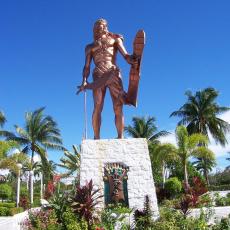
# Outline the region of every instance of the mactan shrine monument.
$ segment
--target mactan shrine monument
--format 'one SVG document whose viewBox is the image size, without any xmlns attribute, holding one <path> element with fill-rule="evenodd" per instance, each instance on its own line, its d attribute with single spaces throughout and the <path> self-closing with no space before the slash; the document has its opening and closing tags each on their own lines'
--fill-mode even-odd
<svg viewBox="0 0 230 230">
<path fill-rule="evenodd" d="M 107 22 L 105 19 L 100 19 L 95 22 L 93 30 L 94 41 L 86 46 L 85 51 L 85 64 L 83 70 L 83 81 L 77 93 L 84 92 L 88 89 L 93 91 L 94 108 L 92 118 L 92 124 L 94 132 L 94 140 L 86 139 L 82 140 L 81 151 L 80 180 L 80 184 L 84 185 L 86 181 L 93 180 L 95 188 L 99 188 L 102 196 L 101 201 L 98 205 L 99 210 L 111 203 L 124 203 L 130 208 L 139 209 L 143 208 L 146 194 L 149 196 L 151 209 L 155 218 L 159 215 L 156 194 L 147 142 L 146 138 L 141 138 L 123 139 L 124 128 L 123 105 L 130 105 L 137 106 L 137 99 L 138 87 L 140 76 L 140 68 L 142 55 L 145 43 L 145 34 L 143 30 L 138 31 L 134 40 L 133 47 L 133 55 L 128 54 L 123 44 L 123 39 L 122 35 L 109 32 Z M 118 139 L 100 139 L 101 115 L 103 108 L 104 100 L 107 88 L 109 90 L 112 100 L 115 117 L 115 124 L 117 131 Z M 118 51 L 130 65 L 130 71 L 128 91 L 126 92 L 123 88 L 122 78 L 120 70 L 116 63 L 116 58 Z M 89 83 L 88 78 L 90 74 L 90 65 L 93 60 L 95 67 L 92 73 L 93 82 Z"/>
</svg>

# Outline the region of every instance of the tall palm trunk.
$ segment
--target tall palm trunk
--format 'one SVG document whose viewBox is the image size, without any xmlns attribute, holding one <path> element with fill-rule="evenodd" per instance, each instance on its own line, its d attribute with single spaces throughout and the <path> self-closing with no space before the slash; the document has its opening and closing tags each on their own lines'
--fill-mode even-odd
<svg viewBox="0 0 230 230">
<path fill-rule="evenodd" d="M 33 201 L 33 168 L 32 168 L 31 169 L 29 173 L 29 185 L 30 201 L 32 207 Z M 34 147 L 32 143 L 32 147 L 31 150 L 32 148 L 31 163 L 31 167 L 32 167 L 33 167 L 33 163 L 34 163 L 33 159 L 34 155 Z"/>
<path fill-rule="evenodd" d="M 208 187 L 209 185 L 208 171 L 206 167 L 204 169 L 204 175 L 207 185 Z"/>
<path fill-rule="evenodd" d="M 189 187 L 188 179 L 187 164 L 186 160 L 183 161 L 184 171 L 184 177 L 185 189 L 188 189 Z"/>
</svg>

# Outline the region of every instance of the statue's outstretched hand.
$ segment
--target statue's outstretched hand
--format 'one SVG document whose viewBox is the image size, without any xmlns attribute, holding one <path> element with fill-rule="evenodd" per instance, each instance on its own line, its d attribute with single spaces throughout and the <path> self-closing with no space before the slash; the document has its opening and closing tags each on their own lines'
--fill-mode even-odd
<svg viewBox="0 0 230 230">
<path fill-rule="evenodd" d="M 77 88 L 78 90 L 76 94 L 78 95 L 79 93 L 85 90 L 85 87 L 88 83 L 86 81 L 81 84 L 83 85 L 77 86 Z"/>
</svg>

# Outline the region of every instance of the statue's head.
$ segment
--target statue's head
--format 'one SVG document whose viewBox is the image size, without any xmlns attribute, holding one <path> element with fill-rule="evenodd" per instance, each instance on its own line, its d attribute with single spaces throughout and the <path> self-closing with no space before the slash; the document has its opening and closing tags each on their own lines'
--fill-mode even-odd
<svg viewBox="0 0 230 230">
<path fill-rule="evenodd" d="M 107 22 L 105 19 L 99 19 L 95 22 L 93 30 L 94 35 L 94 39 L 96 40 L 102 36 L 103 34 L 107 34 L 108 33 L 108 29 Z"/>
</svg>

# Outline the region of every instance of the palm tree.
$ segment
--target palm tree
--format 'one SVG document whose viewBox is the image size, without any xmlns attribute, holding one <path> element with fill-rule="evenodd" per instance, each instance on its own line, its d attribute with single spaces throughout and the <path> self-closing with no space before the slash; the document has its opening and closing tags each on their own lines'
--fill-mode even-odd
<svg viewBox="0 0 230 230">
<path fill-rule="evenodd" d="M 44 150 L 47 149 L 66 150 L 62 145 L 62 141 L 60 135 L 60 131 L 58 128 L 56 123 L 51 116 L 47 116 L 43 114 L 44 110 L 44 107 L 38 109 L 33 112 L 27 112 L 25 116 L 26 122 L 24 129 L 16 125 L 15 127 L 17 135 L 12 134 L 7 137 L 8 140 L 13 140 L 17 142 L 24 147 L 23 152 L 31 151 L 31 163 L 33 163 L 33 159 L 35 152 L 41 157 L 41 160 L 46 159 L 47 152 Z"/>
<path fill-rule="evenodd" d="M 209 172 L 213 170 L 212 169 L 216 164 L 216 162 L 214 154 L 211 151 L 211 154 L 208 153 L 203 156 L 199 157 L 198 157 L 195 159 L 197 160 L 192 163 L 198 171 L 202 173 L 206 180 L 207 185 L 209 185 L 209 181 L 208 176 Z"/>
<path fill-rule="evenodd" d="M 175 146 L 171 144 L 167 143 L 163 143 L 165 144 L 156 144 L 150 145 L 150 157 L 152 162 L 156 162 L 159 166 L 160 163 L 162 170 L 161 170 L 163 182 L 163 189 L 164 187 L 166 177 L 167 163 L 178 159 L 177 150 Z"/>
<path fill-rule="evenodd" d="M 50 149 L 65 150 L 65 149 L 62 145 L 62 140 L 60 136 L 60 131 L 58 128 L 56 123 L 51 116 L 44 115 L 44 107 L 38 109 L 33 112 L 27 112 L 25 116 L 26 123 L 24 128 L 18 127 L 20 126 L 15 125 L 17 135 L 12 133 L 7 136 L 7 140 L 13 140 L 20 144 L 20 145 L 24 147 L 22 151 L 26 153 L 30 151 L 31 153 L 31 166 L 34 162 L 34 154 L 37 153 L 40 157 L 43 165 L 45 168 L 48 164 L 46 149 Z"/>
<path fill-rule="evenodd" d="M 224 146 L 227 143 L 226 134 L 230 129 L 230 124 L 227 122 L 219 118 L 218 115 L 222 114 L 230 109 L 229 107 L 220 106 L 215 102 L 219 94 L 214 88 L 207 88 L 197 92 L 193 95 L 191 91 L 187 91 L 185 94 L 187 97 L 187 102 L 178 110 L 173 112 L 169 117 L 177 116 L 181 118 L 177 125 L 186 125 L 189 134 L 200 133 L 208 137 L 208 132 L 212 135 L 216 142 Z"/>
<path fill-rule="evenodd" d="M 156 121 L 154 117 L 147 117 L 149 118 L 141 117 L 134 117 L 133 116 L 132 121 L 133 124 L 126 127 L 124 129 L 126 133 L 134 138 L 145 138 L 147 139 L 149 143 L 155 143 L 155 144 L 159 143 L 159 138 L 163 136 L 165 136 L 169 134 L 167 131 L 161 131 L 157 132 L 157 128 L 155 124 L 155 120 Z"/>
<path fill-rule="evenodd" d="M 58 164 L 58 166 L 59 166 L 67 170 L 68 171 L 63 174 L 62 173 L 62 177 L 68 177 L 74 174 L 79 171 L 80 165 L 80 152 L 78 148 L 74 145 L 73 144 L 73 148 L 74 152 L 73 153 L 68 151 L 64 151 L 64 157 L 60 158 L 61 164 Z"/>
<path fill-rule="evenodd" d="M 4 113 L 1 111 L 0 112 L 0 125 L 1 127 L 5 124 L 6 120 Z"/>
<path fill-rule="evenodd" d="M 189 187 L 188 178 L 187 166 L 189 157 L 193 156 L 197 157 L 201 156 L 202 157 L 206 153 L 211 151 L 206 148 L 207 142 L 208 144 L 208 139 L 205 135 L 198 133 L 190 135 L 189 135 L 187 130 L 186 127 L 182 126 L 178 126 L 176 130 L 176 135 L 178 150 L 177 148 L 177 153 L 183 165 L 184 173 L 184 179 L 185 187 L 187 188 Z"/>
</svg>

